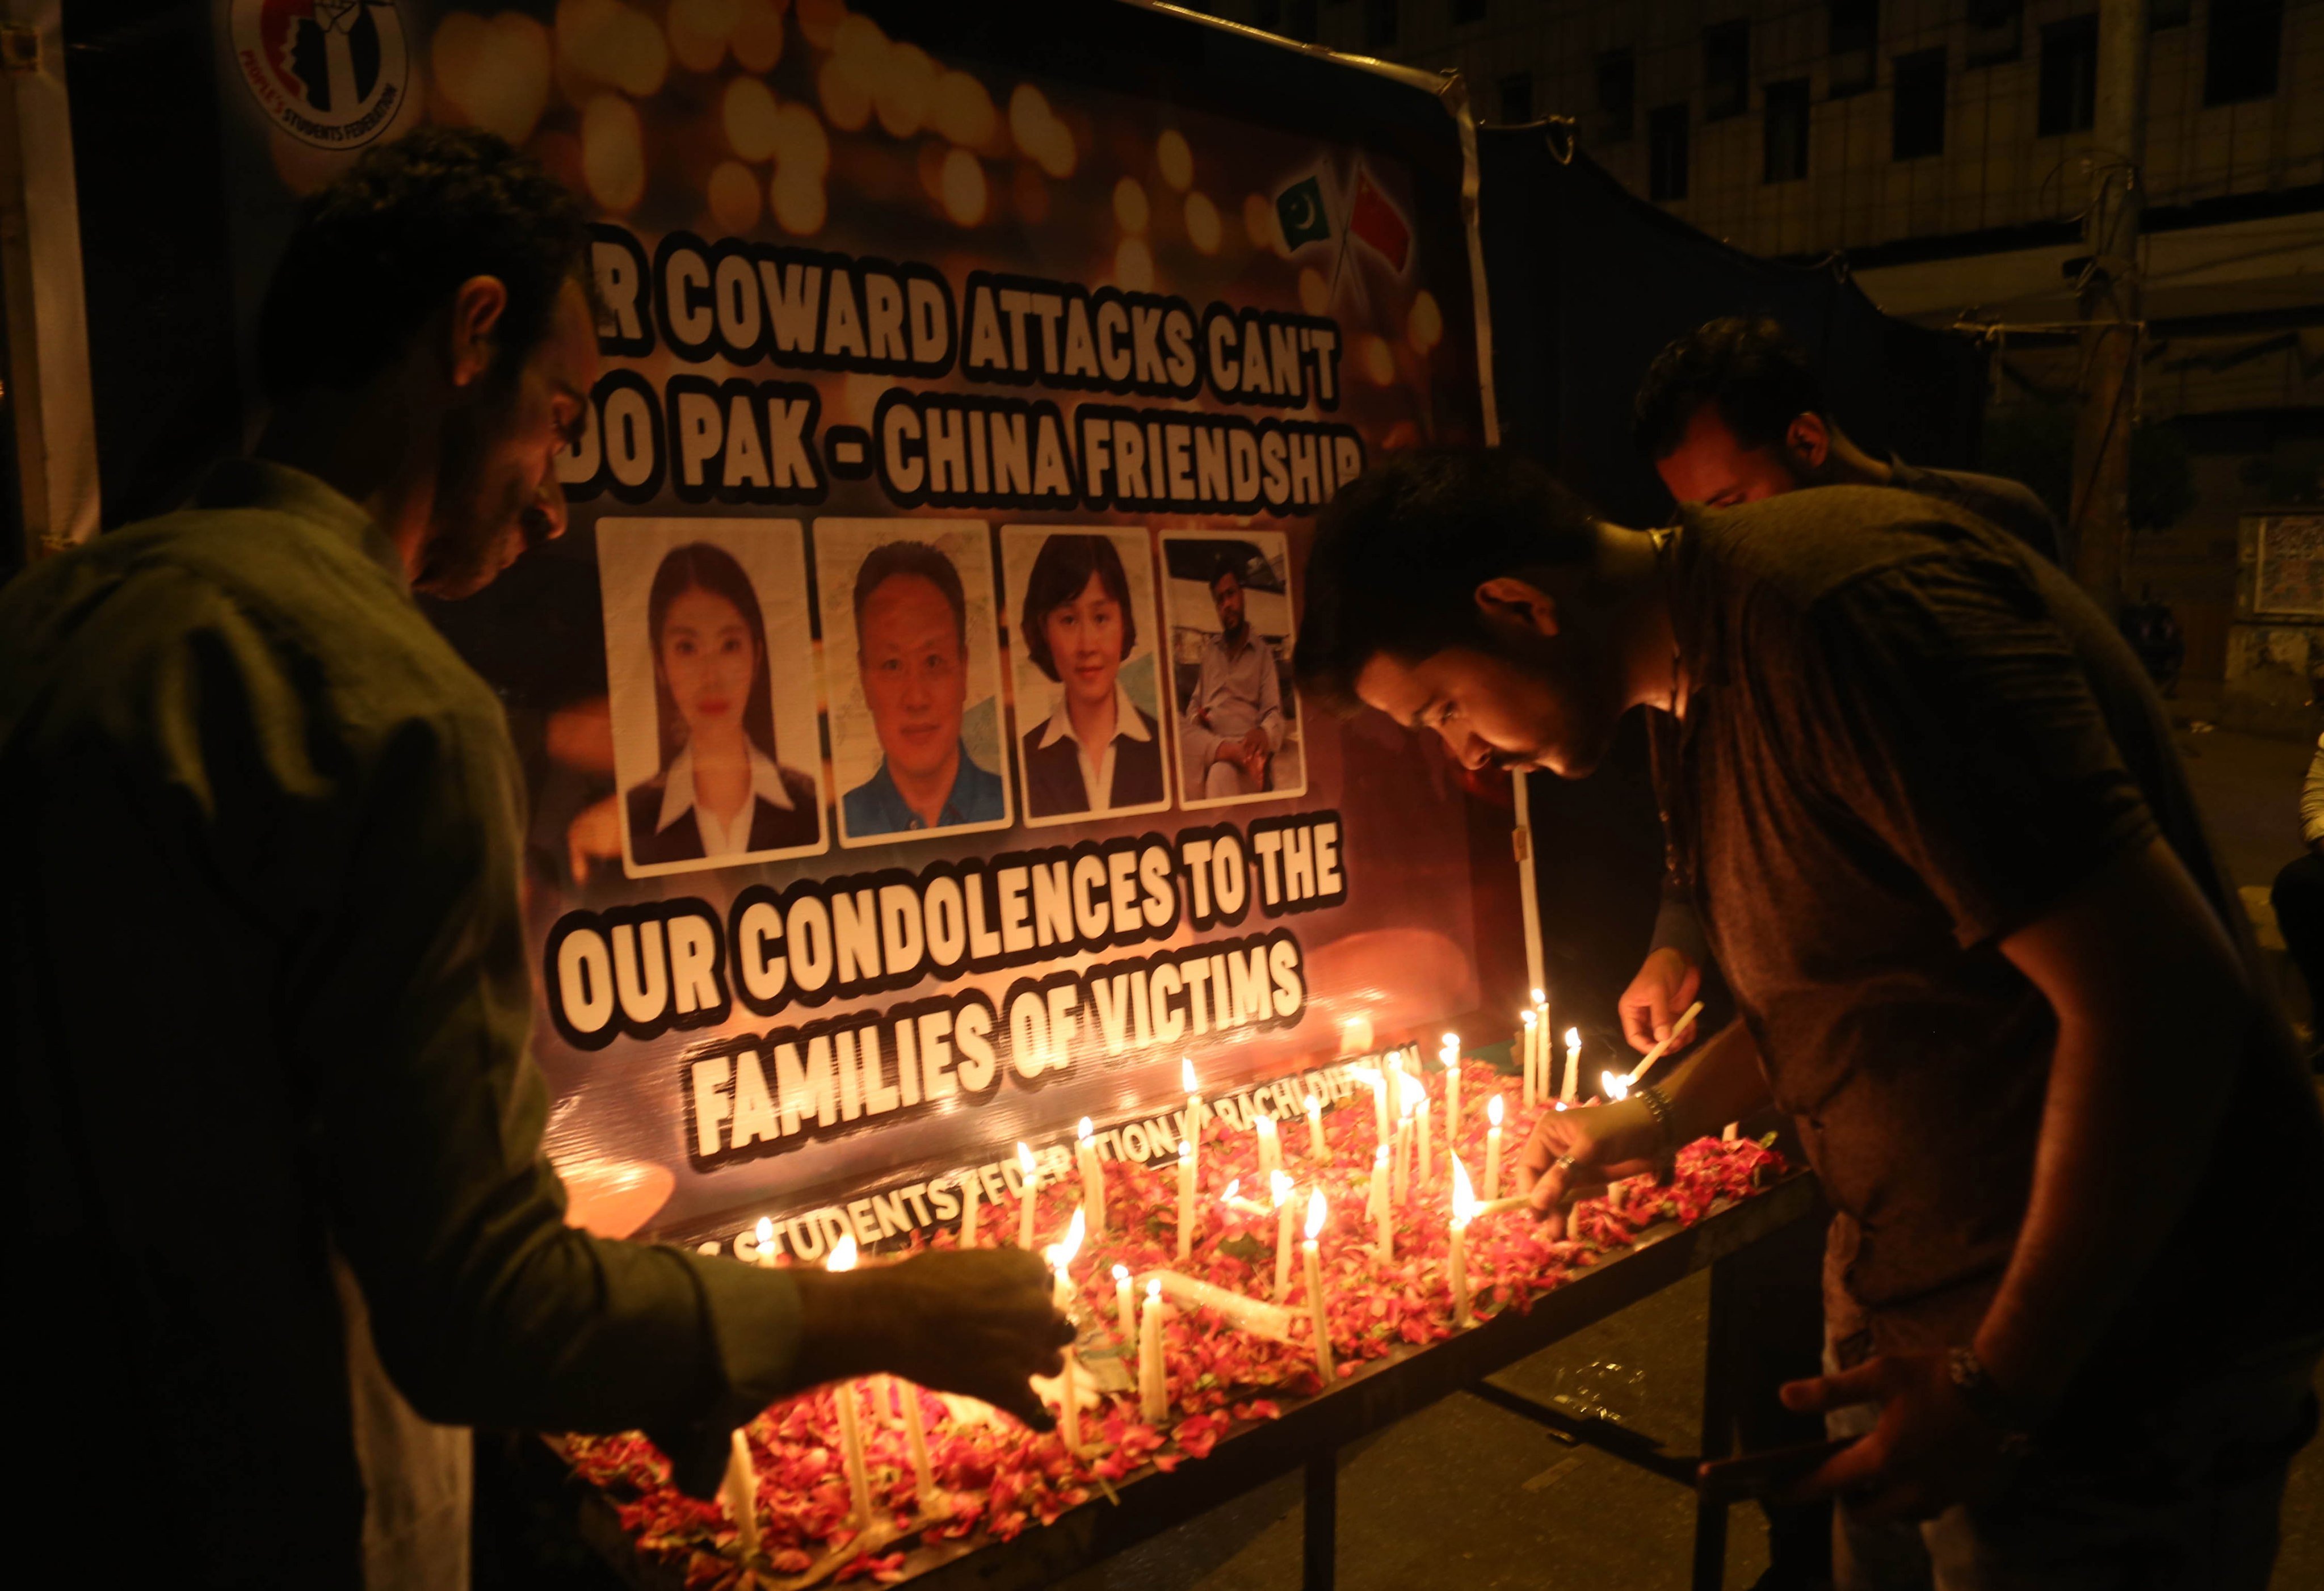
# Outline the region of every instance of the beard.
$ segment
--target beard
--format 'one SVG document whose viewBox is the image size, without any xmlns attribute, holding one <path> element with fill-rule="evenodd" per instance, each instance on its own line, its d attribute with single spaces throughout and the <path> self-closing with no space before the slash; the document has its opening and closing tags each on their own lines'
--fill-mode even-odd
<svg viewBox="0 0 2324 1591">
<path fill-rule="evenodd" d="M 470 596 L 492 582 L 511 561 L 510 538 L 529 535 L 525 524 L 530 498 L 521 477 L 512 470 L 498 480 L 492 467 L 500 428 L 491 422 L 512 394 L 493 391 L 494 383 L 475 400 L 446 414 L 441 433 L 431 535 L 414 586 L 434 597 L 455 599 Z"/>
</svg>

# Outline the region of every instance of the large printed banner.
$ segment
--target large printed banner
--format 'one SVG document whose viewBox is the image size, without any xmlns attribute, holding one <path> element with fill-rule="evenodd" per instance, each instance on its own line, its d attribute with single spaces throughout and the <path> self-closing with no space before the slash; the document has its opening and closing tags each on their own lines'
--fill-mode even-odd
<svg viewBox="0 0 2324 1591">
<path fill-rule="evenodd" d="M 560 463 L 575 524 L 481 597 L 435 616 L 507 701 L 531 783 L 526 906 L 541 1001 L 536 1046 L 557 1096 L 550 1148 L 593 1226 L 722 1242 L 772 1214 L 777 1243 L 810 1258 L 844 1227 L 869 1241 L 960 1216 L 963 1193 L 1014 1184 L 1014 1140 L 1048 1145 L 1092 1117 L 1106 1155 L 1174 1155 L 1185 1061 L 1232 1116 L 1345 1096 L 1344 1050 L 1412 1039 L 1479 1004 L 1475 891 L 1468 823 L 1444 767 L 1378 726 L 1344 725 L 1303 703 L 1289 677 L 1311 516 L 1383 449 L 1483 435 L 1459 120 L 1423 88 L 1180 15 L 1120 5 L 849 8 L 828 0 L 582 0 L 475 11 L 384 0 L 222 0 L 216 10 L 244 314 L 256 301 L 294 203 L 371 143 L 434 122 L 484 125 L 534 153 L 593 206 L 604 366 L 583 443 Z M 1333 86 L 1402 103 L 1403 132 L 1373 140 Z"/>
</svg>

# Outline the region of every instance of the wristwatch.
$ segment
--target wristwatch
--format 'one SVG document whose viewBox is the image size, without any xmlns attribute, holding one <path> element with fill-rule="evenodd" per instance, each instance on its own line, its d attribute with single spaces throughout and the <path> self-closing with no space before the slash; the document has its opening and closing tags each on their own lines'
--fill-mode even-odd
<svg viewBox="0 0 2324 1591">
<path fill-rule="evenodd" d="M 1973 1347 L 1960 1345 L 1949 1350 L 1947 1359 L 1948 1377 L 1969 1410 L 2001 1433 L 2000 1447 L 2005 1453 L 2020 1454 L 2030 1447 L 2036 1417 L 2031 1410 L 1995 1383 Z"/>
<path fill-rule="evenodd" d="M 1660 1139 L 1660 1148 L 1671 1148 L 1674 1136 L 1673 1109 L 1667 1098 L 1656 1086 L 1647 1084 L 1633 1089 L 1631 1096 L 1645 1105 L 1655 1121 Z"/>
</svg>

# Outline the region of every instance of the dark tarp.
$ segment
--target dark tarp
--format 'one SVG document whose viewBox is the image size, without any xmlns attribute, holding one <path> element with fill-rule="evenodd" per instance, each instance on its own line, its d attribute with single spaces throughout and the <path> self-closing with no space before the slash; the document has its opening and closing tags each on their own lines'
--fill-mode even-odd
<svg viewBox="0 0 2324 1591">
<path fill-rule="evenodd" d="M 1673 504 L 1630 437 L 1633 393 L 1648 363 L 1673 338 L 1719 316 L 1764 311 L 1780 320 L 1818 363 L 1833 419 L 1876 456 L 1891 449 L 1915 464 L 1961 467 L 1973 464 L 1985 384 L 1981 356 L 1961 341 L 1886 316 L 1838 268 L 1777 265 L 1730 248 L 1634 196 L 1572 145 L 1563 125 L 1480 129 L 1480 216 L 1491 317 L 1495 385 L 1502 440 L 1546 463 L 1567 485 L 1618 522 L 1639 525 L 1668 523 Z M 1642 721 L 1632 716 L 1605 768 L 1578 783 L 1533 774 L 1529 787 L 1545 958 L 1561 1029 L 1571 1021 L 1590 1034 L 1592 1055 L 1620 1041 L 1615 1002 L 1643 958 L 1655 914 L 1663 851 L 1647 769 Z"/>
</svg>

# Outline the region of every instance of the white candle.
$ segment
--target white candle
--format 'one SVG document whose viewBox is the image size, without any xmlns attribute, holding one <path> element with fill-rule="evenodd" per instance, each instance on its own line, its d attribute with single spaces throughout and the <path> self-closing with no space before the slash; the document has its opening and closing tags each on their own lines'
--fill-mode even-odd
<svg viewBox="0 0 2324 1591">
<path fill-rule="evenodd" d="M 1456 1155 L 1452 1159 L 1451 1176 L 1452 1184 L 1450 1217 L 1450 1279 L 1453 1298 L 1456 1326 L 1464 1328 L 1475 1324 L 1468 1281 L 1465 1233 L 1477 1213 L 1477 1203 L 1465 1167 Z"/>
<path fill-rule="evenodd" d="M 1190 1059 L 1182 1059 L 1182 1084 L 1188 1096 L 1182 1133 L 1180 1175 L 1179 1221 L 1176 1253 L 1180 1263 L 1189 1260 L 1197 1216 L 1196 1192 L 1199 1183 L 1199 1158 L 1204 1107 Z"/>
<path fill-rule="evenodd" d="M 1238 1327 L 1277 1341 L 1292 1343 L 1293 1311 L 1282 1306 L 1250 1298 L 1180 1273 L 1166 1270 L 1153 1272 L 1151 1280 L 1158 1283 L 1166 1293 L 1191 1305 L 1213 1309 Z"/>
<path fill-rule="evenodd" d="M 1029 1253 L 1036 1249 L 1036 1224 L 1039 1178 L 1038 1162 L 1028 1146 L 1020 1141 L 1017 1145 L 1020 1174 L 1019 1245 Z"/>
<path fill-rule="evenodd" d="M 1319 1186 L 1312 1193 L 1306 1217 L 1304 1247 L 1305 1272 L 1317 1369 L 1327 1391 L 1334 1381 L 1333 1356 L 1319 1258 L 1318 1239 L 1328 1215 L 1323 1191 Z"/>
<path fill-rule="evenodd" d="M 1254 1124 L 1258 1143 L 1258 1167 L 1263 1176 L 1279 1170 L 1281 1164 L 1279 1138 L 1277 1123 L 1269 1115 L 1254 1113 Z"/>
<path fill-rule="evenodd" d="M 1487 1111 L 1489 1124 L 1486 1141 L 1485 1198 L 1489 1201 L 1499 1198 L 1502 1142 L 1502 1125 L 1504 1108 L 1502 1097 L 1497 1093 L 1489 1102 Z"/>
<path fill-rule="evenodd" d="M 889 1384 L 892 1396 L 900 1407 L 908 1445 L 915 1468 L 916 1490 L 924 1501 L 935 1491 L 935 1475 L 927 1447 L 924 1415 L 920 1405 L 918 1386 L 898 1378 L 890 1376 Z"/>
<path fill-rule="evenodd" d="M 1089 1226 L 1084 1211 L 1076 1209 L 1063 1239 L 1045 1251 L 1055 1278 L 1053 1299 L 1058 1309 L 1070 1312 L 1074 1300 L 1074 1287 L 1070 1279 L 1070 1264 L 1078 1253 Z M 1079 1453 L 1081 1444 L 1077 1356 L 1070 1345 L 1065 1352 L 1064 1372 L 1060 1385 L 1060 1411 L 1064 1446 L 1069 1453 Z"/>
<path fill-rule="evenodd" d="M 1111 1269 L 1117 1292 L 1117 1319 L 1121 1339 L 1126 1345 L 1131 1340 L 1137 1329 L 1133 1310 L 1133 1293 L 1131 1274 L 1127 1265 L 1116 1263 Z"/>
<path fill-rule="evenodd" d="M 1536 1073 L 1537 1062 L 1538 1023 L 1536 1014 L 1530 1008 L 1521 1012 L 1522 1096 L 1524 1104 L 1528 1109 L 1536 1104 Z"/>
<path fill-rule="evenodd" d="M 1416 1100 L 1415 1110 L 1417 1170 L 1417 1186 L 1425 1188 L 1433 1174 L 1433 1152 L 1431 1123 L 1432 1114 L 1429 1101 L 1425 1092 L 1420 1092 Z"/>
<path fill-rule="evenodd" d="M 770 1267 L 773 1263 L 773 1249 L 774 1229 L 770 1217 L 762 1216 L 758 1218 L 754 1229 L 756 1263 Z"/>
<path fill-rule="evenodd" d="M 1167 1393 L 1166 1368 L 1163 1353 L 1161 1288 L 1158 1281 L 1148 1281 L 1139 1326 L 1139 1379 L 1142 1418 L 1149 1424 L 1158 1424 L 1167 1417 Z"/>
<path fill-rule="evenodd" d="M 1292 1231 L 1294 1212 L 1291 1197 L 1292 1182 L 1288 1175 L 1278 1169 L 1270 1174 L 1270 1193 L 1276 1214 L 1277 1234 L 1274 1297 L 1279 1302 L 1286 1300 L 1289 1286 L 1292 1249 Z"/>
<path fill-rule="evenodd" d="M 1383 1263 L 1393 1257 L 1391 1214 L 1388 1183 L 1390 1150 L 1384 1142 L 1376 1151 L 1369 1207 L 1377 1224 L 1375 1253 Z"/>
<path fill-rule="evenodd" d="M 1083 1188 L 1084 1207 L 1088 1213 L 1088 1224 L 1092 1231 L 1102 1233 L 1106 1230 L 1105 1188 L 1103 1175 L 1093 1136 L 1091 1119 L 1085 1116 L 1080 1120 L 1077 1133 L 1076 1155 Z"/>
<path fill-rule="evenodd" d="M 963 1203 L 963 1212 L 959 1232 L 959 1246 L 964 1250 L 977 1245 L 981 1179 L 973 1172 L 956 1179 Z"/>
<path fill-rule="evenodd" d="M 1242 1215 L 1263 1217 L 1270 1213 L 1270 1207 L 1255 1200 L 1240 1197 L 1240 1179 L 1231 1179 L 1222 1191 L 1221 1203 Z"/>
<path fill-rule="evenodd" d="M 872 1521 L 872 1503 L 856 1402 L 856 1383 L 850 1381 L 838 1383 L 833 1389 L 839 1419 L 844 1462 L 849 1485 L 853 1522 L 861 1529 L 868 1528 Z M 844 1235 L 833 1247 L 825 1262 L 825 1270 L 836 1272 L 853 1270 L 858 1260 L 857 1245 L 853 1235 Z"/>
<path fill-rule="evenodd" d="M 1561 1097 L 1568 1103 L 1573 1102 L 1578 1096 L 1580 1072 L 1581 1036 L 1577 1028 L 1570 1027 L 1565 1031 L 1566 1070 Z"/>
<path fill-rule="evenodd" d="M 1471 1212 L 1471 1222 L 1492 1216 L 1526 1207 L 1529 1202 L 1524 1196 L 1514 1196 L 1484 1202 L 1478 1204 Z"/>
<path fill-rule="evenodd" d="M 736 1527 L 738 1557 L 746 1563 L 757 1556 L 761 1542 L 756 1506 L 757 1481 L 744 1431 L 739 1427 L 731 1432 L 730 1459 L 720 1494 Z"/>
<path fill-rule="evenodd" d="M 1180 1263 L 1189 1259 L 1196 1219 L 1195 1182 L 1195 1167 L 1189 1150 L 1183 1153 L 1179 1164 L 1179 1190 L 1176 1254 Z"/>
<path fill-rule="evenodd" d="M 1327 1152 L 1321 1122 L 1322 1102 L 1320 1096 L 1311 1088 L 1305 1095 L 1305 1105 L 1307 1124 L 1308 1142 L 1308 1156 L 1311 1161 L 1321 1163 L 1327 1160 Z"/>
<path fill-rule="evenodd" d="M 1379 1068 L 1367 1068 L 1363 1078 L 1374 1093 L 1376 1124 L 1376 1141 L 1383 1145 L 1389 1142 L 1388 1092 L 1388 1073 L 1384 1066 Z"/>
<path fill-rule="evenodd" d="M 1395 1155 L 1392 1168 L 1391 1198 L 1396 1203 L 1402 1203 L 1409 1195 L 1411 1188 L 1411 1171 L 1415 1142 L 1413 1115 L 1414 1102 L 1409 1093 L 1399 1087 L 1399 1116 L 1395 1142 Z M 1397 1077 L 1400 1086 L 1403 1080 L 1400 1072 Z"/>
<path fill-rule="evenodd" d="M 1726 1124 L 1722 1133 L 1722 1140 L 1728 1142 L 1733 1142 L 1738 1139 L 1740 1123 L 1731 1122 Z"/>
<path fill-rule="evenodd" d="M 1462 1095 L 1462 1072 L 1461 1044 L 1457 1034 L 1448 1034 L 1443 1059 L 1445 1076 L 1445 1140 L 1449 1150 L 1457 1150 L 1460 1130 Z"/>
</svg>

